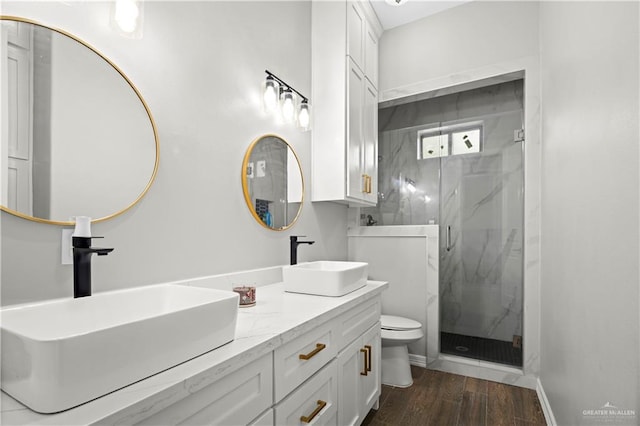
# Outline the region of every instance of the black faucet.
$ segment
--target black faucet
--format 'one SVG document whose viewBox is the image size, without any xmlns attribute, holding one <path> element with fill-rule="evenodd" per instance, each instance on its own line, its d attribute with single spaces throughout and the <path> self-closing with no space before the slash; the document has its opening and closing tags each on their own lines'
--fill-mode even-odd
<svg viewBox="0 0 640 426">
<path fill-rule="evenodd" d="M 306 236 L 290 236 L 290 265 L 293 265 L 297 264 L 297 249 L 298 245 L 303 244 L 310 244 L 308 245 L 314 244 L 315 241 L 298 241 L 298 237 L 302 238 Z"/>
<path fill-rule="evenodd" d="M 114 250 L 113 248 L 101 248 L 91 247 L 91 238 L 103 238 L 101 237 L 76 237 L 72 237 L 73 253 L 74 285 L 74 298 L 89 296 L 91 295 L 91 255 L 95 253 L 100 256 L 104 256 Z"/>
</svg>

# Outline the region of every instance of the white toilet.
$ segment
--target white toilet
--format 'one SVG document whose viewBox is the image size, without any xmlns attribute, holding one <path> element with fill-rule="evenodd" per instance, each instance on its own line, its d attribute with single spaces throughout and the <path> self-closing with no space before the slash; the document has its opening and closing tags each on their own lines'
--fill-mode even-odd
<svg viewBox="0 0 640 426">
<path fill-rule="evenodd" d="M 417 321 L 402 317 L 387 315 L 381 315 L 381 337 L 382 341 L 381 366 L 382 383 L 388 385 L 399 387 L 410 387 L 413 383 L 410 368 L 407 345 L 422 338 L 424 334 L 422 330 L 422 325 Z"/>
</svg>

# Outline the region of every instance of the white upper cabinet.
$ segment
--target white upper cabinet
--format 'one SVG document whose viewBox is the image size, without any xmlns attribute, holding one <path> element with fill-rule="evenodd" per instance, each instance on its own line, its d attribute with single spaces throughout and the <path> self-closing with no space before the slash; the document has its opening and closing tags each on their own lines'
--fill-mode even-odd
<svg viewBox="0 0 640 426">
<path fill-rule="evenodd" d="M 379 25 L 376 18 L 372 18 L 368 21 L 365 15 L 366 6 L 361 2 L 353 1 L 347 1 L 347 54 L 363 72 L 366 77 L 376 89 L 378 85 L 378 41 L 380 34 Z M 374 19 L 376 22 L 370 22 Z"/>
<path fill-rule="evenodd" d="M 378 45 L 379 38 L 377 30 L 371 25 L 367 25 L 365 29 L 364 50 L 365 54 L 364 63 L 364 68 L 365 74 L 372 85 L 377 89 L 378 85 L 378 61 L 379 43 Z"/>
<path fill-rule="evenodd" d="M 366 26 L 366 19 L 364 15 L 364 12 L 358 2 L 348 1 L 347 4 L 347 53 L 359 68 L 364 71 L 365 63 L 365 49 L 364 45 Z"/>
<path fill-rule="evenodd" d="M 378 40 L 382 32 L 381 26 L 370 4 L 365 1 L 323 1 L 312 3 L 312 98 L 313 103 L 312 148 L 312 201 L 334 201 L 363 206 L 371 206 L 377 204 L 377 122 Z"/>
</svg>

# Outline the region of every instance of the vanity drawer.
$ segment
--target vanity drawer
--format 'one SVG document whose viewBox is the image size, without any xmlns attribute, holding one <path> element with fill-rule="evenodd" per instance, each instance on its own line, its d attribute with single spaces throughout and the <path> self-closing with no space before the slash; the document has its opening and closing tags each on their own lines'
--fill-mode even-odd
<svg viewBox="0 0 640 426">
<path fill-rule="evenodd" d="M 300 336 L 275 350 L 274 355 L 275 397 L 275 402 L 279 401 L 310 377 L 337 355 L 336 338 L 337 333 L 335 320 L 332 320 Z"/>
<path fill-rule="evenodd" d="M 337 347 L 339 351 L 343 349 L 350 343 L 361 335 L 380 320 L 381 312 L 381 297 L 378 296 L 357 306 L 353 309 L 341 315 L 336 319 L 337 335 Z"/>
<path fill-rule="evenodd" d="M 333 360 L 307 381 L 303 385 L 288 396 L 275 407 L 275 425 L 299 425 L 303 423 L 312 423 L 316 425 L 337 425 L 337 362 Z"/>
<path fill-rule="evenodd" d="M 272 352 L 241 368 L 142 421 L 140 425 L 201 425 L 205 424 L 212 425 L 248 424 L 254 420 L 266 410 L 271 407 L 273 400 L 273 385 Z"/>
</svg>

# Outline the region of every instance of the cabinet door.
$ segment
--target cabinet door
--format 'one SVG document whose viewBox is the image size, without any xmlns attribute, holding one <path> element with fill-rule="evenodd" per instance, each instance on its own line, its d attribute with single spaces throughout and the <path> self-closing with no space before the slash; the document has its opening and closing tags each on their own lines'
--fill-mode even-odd
<svg viewBox="0 0 640 426">
<path fill-rule="evenodd" d="M 365 49 L 365 63 L 364 70 L 366 78 L 370 81 L 373 86 L 377 89 L 378 85 L 378 38 L 371 25 L 367 24 L 365 28 L 364 43 Z"/>
<path fill-rule="evenodd" d="M 361 70 L 365 70 L 365 37 L 366 19 L 362 10 L 358 2 L 352 1 L 347 1 L 347 54 Z"/>
<path fill-rule="evenodd" d="M 367 176 L 369 182 L 365 189 L 364 196 L 364 200 L 372 204 L 377 204 L 378 170 L 377 172 L 378 154 L 378 122 L 377 118 L 378 114 L 378 103 L 377 92 L 374 86 L 368 81 L 366 81 L 364 92 L 363 131 L 363 162 L 362 173 Z"/>
<path fill-rule="evenodd" d="M 337 358 L 339 390 L 338 425 L 357 425 L 361 423 L 380 396 L 381 386 L 380 354 L 381 350 L 380 327 L 379 321 L 342 351 Z"/>
<path fill-rule="evenodd" d="M 137 425 L 213 425 L 248 424 L 272 405 L 273 399 L 273 385 L 272 352 L 214 382 L 143 420 Z"/>
<path fill-rule="evenodd" d="M 260 416 L 248 425 L 251 426 L 272 426 L 275 424 L 274 421 L 274 410 L 275 409 L 271 408 L 270 409 L 266 411 Z"/>
<path fill-rule="evenodd" d="M 361 416 L 364 418 L 370 409 L 374 406 L 380 395 L 381 389 L 381 371 L 380 367 L 381 359 L 381 339 L 380 324 L 379 322 L 364 334 L 362 338 L 362 346 L 366 350 L 368 359 L 367 366 L 367 375 L 361 376 L 361 387 L 360 392 L 362 412 Z"/>
<path fill-rule="evenodd" d="M 364 195 L 364 173 L 362 168 L 363 154 L 363 132 L 362 123 L 364 107 L 364 76 L 362 72 L 355 64 L 352 60 L 348 60 L 347 101 L 347 128 L 348 133 L 346 166 L 348 170 L 347 177 L 347 196 L 357 200 L 362 200 Z"/>
<path fill-rule="evenodd" d="M 363 351 L 362 339 L 357 339 L 344 349 L 337 358 L 338 372 L 338 391 L 339 395 L 338 422 L 339 425 L 356 425 L 360 423 L 363 418 L 360 407 L 360 389 L 361 373 L 364 369 L 364 358 L 367 354 Z"/>
</svg>

